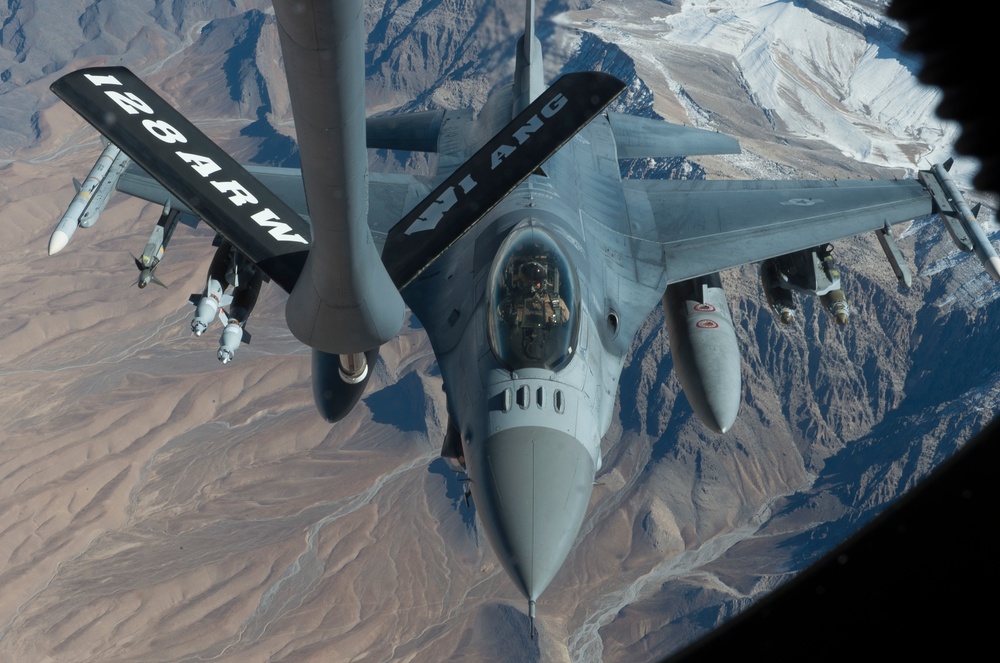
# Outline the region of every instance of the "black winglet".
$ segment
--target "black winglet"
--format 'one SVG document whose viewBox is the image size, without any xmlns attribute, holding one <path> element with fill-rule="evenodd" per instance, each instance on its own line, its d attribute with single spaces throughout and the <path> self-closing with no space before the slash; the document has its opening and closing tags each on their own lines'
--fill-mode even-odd
<svg viewBox="0 0 1000 663">
<path fill-rule="evenodd" d="M 309 224 L 131 72 L 124 67 L 104 67 L 78 70 L 59 78 L 50 89 L 216 231 L 287 292 L 291 291 L 305 262 L 311 238 Z"/>
<path fill-rule="evenodd" d="M 564 75 L 559 79 L 422 201 L 388 233 L 382 256 L 384 263 L 396 287 L 402 289 L 467 232 L 507 195 L 595 117 L 625 89 L 625 84 L 609 74 L 597 72 L 582 72 Z"/>
</svg>

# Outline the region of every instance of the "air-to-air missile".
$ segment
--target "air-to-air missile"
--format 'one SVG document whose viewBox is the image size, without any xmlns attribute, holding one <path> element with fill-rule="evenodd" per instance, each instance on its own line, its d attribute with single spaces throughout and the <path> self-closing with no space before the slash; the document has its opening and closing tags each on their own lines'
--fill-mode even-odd
<svg viewBox="0 0 1000 663">
<path fill-rule="evenodd" d="M 136 284 L 140 289 L 144 288 L 151 282 L 161 286 L 166 287 L 155 275 L 155 270 L 164 255 L 163 241 L 164 237 L 164 228 L 158 224 L 154 228 L 143 252 L 140 258 L 134 258 L 135 264 L 140 273 Z"/>
<path fill-rule="evenodd" d="M 943 164 L 936 164 L 928 171 L 920 171 L 919 178 L 932 194 L 935 212 L 939 214 L 954 242 L 960 249 L 966 252 L 974 251 L 987 272 L 995 280 L 1000 280 L 1000 259 L 990 241 L 976 219 L 981 206 L 970 209 L 949 173 L 954 160 L 950 159 Z"/>
<path fill-rule="evenodd" d="M 738 414 L 742 396 L 741 373 L 741 360 L 728 302 L 718 273 L 669 285 L 663 297 L 666 324 L 674 366 L 684 392 L 694 412 L 703 423 L 715 432 L 724 433 L 730 429 Z"/>
<path fill-rule="evenodd" d="M 781 323 L 788 324 L 793 320 L 796 308 L 792 294 L 795 291 L 820 297 L 822 304 L 834 317 L 839 326 L 847 324 L 850 313 L 841 285 L 840 273 L 833 263 L 832 255 L 833 245 L 824 245 L 792 253 L 763 261 L 760 268 L 762 285 L 769 305 L 779 316 Z"/>
<path fill-rule="evenodd" d="M 77 193 L 51 235 L 48 248 L 49 255 L 54 255 L 66 246 L 78 227 L 90 227 L 95 223 L 106 205 L 118 179 L 131 161 L 115 144 L 109 143 L 98 158 L 85 180 L 77 185 Z"/>
<path fill-rule="evenodd" d="M 224 240 L 219 240 L 216 253 L 209 268 L 205 291 L 201 294 L 192 294 L 190 300 L 197 308 L 191 323 L 192 332 L 197 336 L 201 335 L 216 317 L 220 318 L 224 325 L 217 356 L 224 365 L 232 360 L 241 343 L 250 343 L 251 335 L 245 329 L 245 324 L 256 303 L 263 278 L 262 273 L 248 260 Z"/>
<path fill-rule="evenodd" d="M 155 270 L 163 258 L 165 250 L 181 215 L 180 210 L 172 209 L 169 199 L 163 209 L 157 223 L 154 227 L 140 258 L 134 258 L 136 266 L 139 270 L 140 274 L 136 285 L 141 289 L 151 282 L 161 286 L 166 287 L 155 275 Z"/>
</svg>

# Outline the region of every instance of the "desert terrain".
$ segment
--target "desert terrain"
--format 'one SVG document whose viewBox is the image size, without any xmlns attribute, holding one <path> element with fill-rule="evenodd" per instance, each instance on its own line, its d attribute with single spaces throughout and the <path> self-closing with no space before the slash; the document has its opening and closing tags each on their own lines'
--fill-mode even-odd
<svg viewBox="0 0 1000 663">
<path fill-rule="evenodd" d="M 997 291 L 974 258 L 957 252 L 938 222 L 919 219 L 898 235 L 916 277 L 910 291 L 898 287 L 873 235 L 837 245 L 853 320 L 843 330 L 814 302 L 800 299 L 800 319 L 785 329 L 767 309 L 755 265 L 723 274 L 743 354 L 744 403 L 734 430 L 717 436 L 696 420 L 674 375 L 661 310 L 652 311 L 632 346 L 589 513 L 572 554 L 538 605 L 538 638 L 530 640 L 524 602 L 490 549 L 458 480 L 438 456 L 447 418 L 439 373 L 419 321 L 411 317 L 398 338 L 384 347 L 367 395 L 346 420 L 332 427 L 316 415 L 310 391 L 310 353 L 284 325 L 284 293 L 267 286 L 248 326 L 254 338 L 227 367 L 215 360 L 217 326 L 200 338 L 191 336 L 189 294 L 201 291 L 212 252 L 210 228 L 179 228 L 156 275 L 170 287 L 138 289 L 131 257 L 142 250 L 160 209 L 118 194 L 93 228 L 79 230 L 63 253 L 47 256 L 48 237 L 101 148 L 97 134 L 47 90 L 61 73 L 90 64 L 128 65 L 242 162 L 294 165 L 294 134 L 270 5 L 261 1 L 72 2 L 54 12 L 46 1 L 9 3 L 0 13 L 0 285 L 0 661 L 629 661 L 661 658 L 732 616 L 834 546 L 925 475 L 993 417 L 1000 399 Z M 575 68 L 602 68 L 629 80 L 628 107 L 673 121 L 718 129 L 740 138 L 745 154 L 666 166 L 713 178 L 905 177 L 947 155 L 954 131 L 933 118 L 934 94 L 906 81 L 907 59 L 889 73 L 872 60 L 892 60 L 893 25 L 879 26 L 869 3 L 812 2 L 840 15 L 790 4 L 773 16 L 753 2 L 592 3 L 542 3 L 539 27 L 552 75 Z M 510 57 L 524 14 L 520 3 L 424 2 L 369 2 L 368 107 L 371 112 L 482 105 L 490 91 L 510 78 Z M 371 169 L 431 171 L 426 157 L 372 152 Z M 739 12 L 743 42 L 706 20 Z M 957 171 L 967 182 L 976 165 L 962 162 Z M 771 45 L 756 60 L 755 39 Z"/>
</svg>

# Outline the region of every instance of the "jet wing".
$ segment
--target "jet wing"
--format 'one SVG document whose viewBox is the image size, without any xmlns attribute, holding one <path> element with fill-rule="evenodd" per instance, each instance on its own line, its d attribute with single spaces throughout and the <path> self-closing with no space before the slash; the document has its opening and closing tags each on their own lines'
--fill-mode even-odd
<svg viewBox="0 0 1000 663">
<path fill-rule="evenodd" d="M 916 180 L 782 181 L 632 180 L 623 181 L 632 228 L 630 233 L 635 239 L 655 242 L 660 248 L 659 257 L 668 282 L 676 282 L 812 247 L 933 213 L 931 193 Z M 647 249 L 641 252 L 649 263 L 650 253 Z M 651 217 L 650 228 L 642 221 Z"/>
<path fill-rule="evenodd" d="M 173 198 L 229 240 L 236 249 L 259 267 L 261 271 L 288 292 L 292 290 L 305 262 L 311 235 L 309 225 L 272 191 L 265 187 L 130 71 L 121 67 L 100 67 L 79 70 L 65 75 L 53 83 L 50 89 L 148 173 L 153 174 Z"/>
</svg>

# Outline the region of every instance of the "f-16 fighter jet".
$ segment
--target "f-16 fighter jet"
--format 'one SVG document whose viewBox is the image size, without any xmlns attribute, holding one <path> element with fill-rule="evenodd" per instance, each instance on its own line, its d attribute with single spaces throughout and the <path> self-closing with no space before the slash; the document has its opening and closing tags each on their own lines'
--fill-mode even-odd
<svg viewBox="0 0 1000 663">
<path fill-rule="evenodd" d="M 425 327 L 441 371 L 450 421 L 443 453 L 466 469 L 473 502 L 494 551 L 534 615 L 536 602 L 557 574 L 581 528 L 601 460 L 600 443 L 611 422 L 620 374 L 634 336 L 650 311 L 662 300 L 675 364 L 686 396 L 704 425 L 723 434 L 733 425 L 741 400 L 740 356 L 719 270 L 775 259 L 780 274 L 784 256 L 806 255 L 824 264 L 817 248 L 858 233 L 877 232 L 898 275 L 904 266 L 888 226 L 939 211 L 960 231 L 995 279 L 1000 261 L 942 166 L 904 181 L 687 181 L 622 179 L 618 159 L 737 153 L 738 143 L 725 135 L 604 110 L 625 86 L 606 73 L 574 73 L 545 84 L 533 0 L 526 1 L 526 30 L 517 42 L 513 83 L 494 92 L 477 116 L 467 109 L 429 111 L 366 120 L 364 105 L 365 28 L 362 0 L 305 0 L 274 4 L 301 158 L 301 169 L 243 168 L 127 69 L 112 67 L 83 69 L 57 80 L 52 89 L 136 163 L 117 182 L 118 190 L 160 203 L 168 197 L 215 229 L 236 253 L 289 293 L 285 316 L 293 335 L 313 349 L 313 386 L 317 409 L 330 422 L 343 418 L 360 399 L 381 346 L 398 335 L 407 305 Z M 366 147 L 437 152 L 435 177 L 368 173 Z"/>
</svg>

